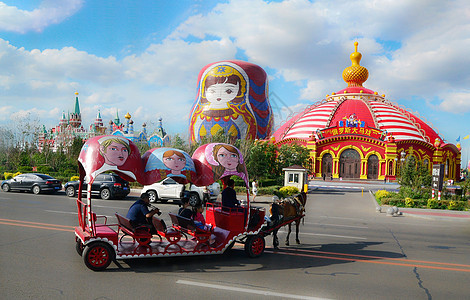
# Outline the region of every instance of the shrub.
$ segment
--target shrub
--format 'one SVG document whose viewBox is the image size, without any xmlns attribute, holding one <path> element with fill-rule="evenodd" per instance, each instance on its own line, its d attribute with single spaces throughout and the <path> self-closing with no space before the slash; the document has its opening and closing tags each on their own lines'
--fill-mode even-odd
<svg viewBox="0 0 470 300">
<path fill-rule="evenodd" d="M 375 194 L 376 199 L 379 201 L 380 201 L 384 198 L 390 197 L 391 193 L 385 190 L 378 190 Z"/>
<path fill-rule="evenodd" d="M 70 181 L 78 181 L 79 180 L 79 176 L 72 176 L 70 179 Z"/>
<path fill-rule="evenodd" d="M 289 186 L 284 186 L 279 189 L 279 192 L 282 196 L 282 198 L 288 197 L 293 195 L 299 193 L 299 189 L 297 187 Z"/>
<path fill-rule="evenodd" d="M 12 178 L 15 176 L 13 176 L 14 174 L 10 172 L 4 172 L 4 179 L 7 180 Z"/>
<path fill-rule="evenodd" d="M 415 201 L 413 199 L 409 198 L 405 198 L 405 206 L 408 207 L 415 207 Z"/>
<path fill-rule="evenodd" d="M 456 201 L 453 200 L 449 201 L 448 209 L 453 210 L 463 210 L 465 209 L 467 205 L 466 206 L 466 201 Z"/>
<path fill-rule="evenodd" d="M 23 173 L 32 172 L 32 170 L 33 170 L 31 166 L 19 166 L 18 169 L 19 172 Z"/>
<path fill-rule="evenodd" d="M 40 173 L 48 173 L 53 172 L 53 168 L 47 165 L 41 165 L 37 167 L 37 171 Z"/>
<path fill-rule="evenodd" d="M 435 198 L 432 198 L 427 201 L 427 208 L 434 209 L 438 208 L 439 207 L 439 203 L 438 202 Z"/>
</svg>

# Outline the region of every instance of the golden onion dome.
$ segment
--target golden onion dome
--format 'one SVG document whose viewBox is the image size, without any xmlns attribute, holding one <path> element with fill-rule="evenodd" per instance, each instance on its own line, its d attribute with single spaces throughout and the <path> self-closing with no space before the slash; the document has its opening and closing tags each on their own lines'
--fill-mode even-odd
<svg viewBox="0 0 470 300">
<path fill-rule="evenodd" d="M 124 116 L 126 119 L 130 119 L 131 117 L 131 115 L 127 112 L 128 113 Z"/>
<path fill-rule="evenodd" d="M 361 53 L 357 52 L 358 43 L 357 41 L 354 43 L 355 47 L 355 52 L 351 53 L 350 57 L 352 65 L 344 69 L 342 76 L 344 81 L 348 83 L 348 87 L 358 87 L 362 85 L 368 78 L 368 70 L 364 67 L 359 64 L 362 57 Z"/>
</svg>

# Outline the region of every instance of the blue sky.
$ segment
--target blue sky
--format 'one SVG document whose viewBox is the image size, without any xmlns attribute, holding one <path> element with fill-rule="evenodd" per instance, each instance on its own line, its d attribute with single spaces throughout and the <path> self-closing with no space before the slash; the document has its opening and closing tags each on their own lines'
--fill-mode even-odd
<svg viewBox="0 0 470 300">
<path fill-rule="evenodd" d="M 354 51 L 353 41 L 358 41 L 362 59 L 361 64 L 369 70 L 369 78 L 363 86 L 385 95 L 389 100 L 417 113 L 431 123 L 445 140 L 455 143 L 457 138 L 470 134 L 470 13 L 468 1 L 399 0 L 389 1 L 315 1 L 297 0 L 275 1 L 250 0 L 216 1 L 90 1 L 76 0 L 10 1 L 2 0 L 0 4 L 0 125 L 8 127 L 25 114 L 36 117 L 49 128 L 57 124 L 62 112 L 73 110 L 74 94 L 78 90 L 84 126 L 91 125 L 99 109 L 105 122 L 113 118 L 117 109 L 122 119 L 126 111 L 131 114 L 137 129 L 144 122 L 154 127 L 159 116 L 163 118 L 164 126 L 170 134 L 187 134 L 189 113 L 195 97 L 197 73 L 208 63 L 229 59 L 241 59 L 260 65 L 269 74 L 271 99 L 274 108 L 275 122 L 278 127 L 291 114 L 347 86 L 341 77 L 342 70 L 351 64 L 349 54 Z M 470 143 L 469 139 L 461 141 L 464 150 L 462 158 L 466 160 Z"/>
</svg>

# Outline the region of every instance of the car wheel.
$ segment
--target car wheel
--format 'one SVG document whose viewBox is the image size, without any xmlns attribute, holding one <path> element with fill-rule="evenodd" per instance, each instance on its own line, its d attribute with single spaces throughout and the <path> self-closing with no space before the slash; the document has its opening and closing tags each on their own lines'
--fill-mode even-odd
<svg viewBox="0 0 470 300">
<path fill-rule="evenodd" d="M 158 196 L 156 192 L 152 190 L 148 191 L 147 192 L 148 196 L 149 194 L 149 199 L 151 203 L 153 203 L 157 201 L 158 200 Z"/>
<path fill-rule="evenodd" d="M 89 245 L 85 246 L 84 250 L 82 255 L 84 260 L 85 265 L 90 269 L 94 271 L 100 271 L 106 269 L 109 265 L 114 259 L 114 252 L 108 244 L 103 242 L 94 242 Z"/>
<path fill-rule="evenodd" d="M 66 189 L 66 195 L 69 197 L 75 197 L 75 188 L 72 186 L 68 186 Z"/>
<path fill-rule="evenodd" d="M 105 188 L 101 190 L 100 195 L 101 199 L 105 200 L 109 200 L 111 198 L 111 194 L 109 189 Z"/>
<path fill-rule="evenodd" d="M 189 201 L 190 205 L 194 207 L 198 205 L 200 203 L 200 199 L 198 194 L 196 193 L 191 193 L 189 196 Z"/>
<path fill-rule="evenodd" d="M 38 194 L 41 192 L 41 188 L 40 187 L 36 185 L 37 186 L 33 186 L 32 191 L 33 193 L 37 195 Z"/>
<path fill-rule="evenodd" d="M 9 184 L 6 183 L 2 185 L 2 190 L 5 192 L 9 192 L 10 191 L 10 187 Z"/>
</svg>

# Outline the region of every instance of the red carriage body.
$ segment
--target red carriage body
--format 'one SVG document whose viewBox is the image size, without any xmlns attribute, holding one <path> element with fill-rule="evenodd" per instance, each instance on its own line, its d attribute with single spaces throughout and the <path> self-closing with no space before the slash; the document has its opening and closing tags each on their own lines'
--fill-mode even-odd
<svg viewBox="0 0 470 300">
<path fill-rule="evenodd" d="M 265 244 L 264 235 L 259 233 L 264 222 L 265 208 L 250 207 L 248 178 L 243 158 L 239 150 L 228 144 L 215 143 L 203 145 L 197 149 L 191 158 L 185 151 L 169 148 L 158 148 L 149 150 L 141 158 L 137 147 L 128 139 L 117 136 L 100 136 L 88 140 L 83 147 L 79 157 L 80 183 L 87 181 L 88 187 L 86 203 L 81 198 L 82 184 L 80 184 L 77 201 L 79 225 L 75 229 L 77 252 L 82 255 L 86 266 L 95 271 L 106 269 L 114 259 L 124 259 L 148 257 L 159 257 L 221 254 L 237 242 L 245 244 L 245 250 L 250 257 L 257 257 L 263 253 Z M 247 203 L 242 208 L 234 209 L 223 207 L 218 203 L 206 203 L 206 223 L 212 225 L 210 230 L 199 230 L 191 220 L 170 214 L 172 225 L 168 226 L 159 218 L 153 217 L 153 224 L 159 234 L 150 235 L 149 231 L 132 228 L 126 217 L 116 214 L 117 223 L 112 223 L 104 216 L 97 215 L 93 212 L 91 200 L 91 184 L 98 174 L 107 171 L 113 171 L 129 181 L 137 181 L 145 185 L 171 177 L 181 183 L 191 182 L 199 186 L 208 185 L 218 180 L 224 182 L 233 175 L 238 176 L 244 180 L 247 191 Z M 218 153 L 232 150 L 233 157 L 238 156 L 237 168 L 224 167 L 225 163 L 217 158 Z M 179 167 L 163 163 L 165 155 L 179 155 L 181 163 Z"/>
</svg>

